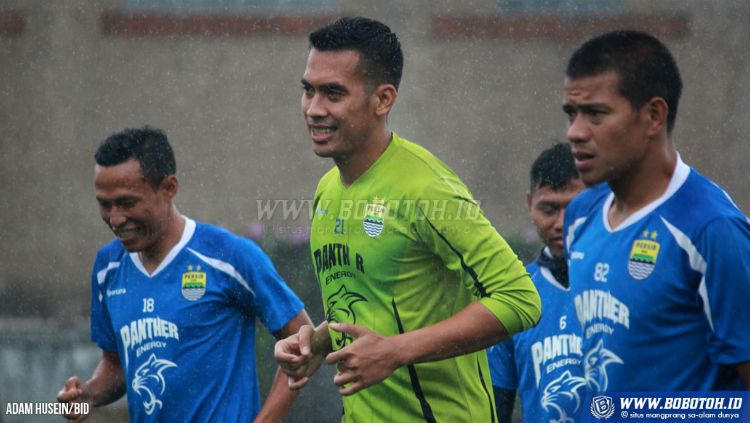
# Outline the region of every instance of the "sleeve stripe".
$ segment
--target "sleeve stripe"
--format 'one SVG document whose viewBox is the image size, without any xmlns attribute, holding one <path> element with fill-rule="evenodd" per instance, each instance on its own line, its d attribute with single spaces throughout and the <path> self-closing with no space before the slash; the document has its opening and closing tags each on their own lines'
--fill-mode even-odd
<svg viewBox="0 0 750 423">
<path fill-rule="evenodd" d="M 480 296 L 484 298 L 489 297 L 485 287 L 483 285 L 479 280 L 478 276 L 474 269 L 467 265 L 461 253 L 457 250 L 451 244 L 430 221 L 424 213 L 422 213 L 425 219 L 438 236 L 442 239 L 455 254 L 459 257 L 462 267 L 472 278 L 474 282 L 475 289 L 479 292 Z"/>
<path fill-rule="evenodd" d="M 243 277 L 232 265 L 228 263 L 214 258 L 208 257 L 204 255 L 199 253 L 192 248 L 188 248 L 188 251 L 195 255 L 209 265 L 214 268 L 222 272 L 227 274 L 231 277 L 238 281 L 242 286 L 254 296 L 255 294 Z"/>
<path fill-rule="evenodd" d="M 97 272 L 97 279 L 98 285 L 102 285 L 104 282 L 106 278 L 106 274 L 111 270 L 116 269 L 120 266 L 120 262 L 116 262 L 109 262 L 106 268 Z"/>
</svg>

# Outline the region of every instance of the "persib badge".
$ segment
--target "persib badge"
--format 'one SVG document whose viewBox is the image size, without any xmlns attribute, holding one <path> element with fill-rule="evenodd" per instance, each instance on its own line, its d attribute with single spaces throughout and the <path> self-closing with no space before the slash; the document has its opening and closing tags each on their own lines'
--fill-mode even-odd
<svg viewBox="0 0 750 423">
<path fill-rule="evenodd" d="M 201 298 L 205 294 L 207 277 L 205 272 L 201 272 L 201 266 L 197 265 L 194 270 L 193 265 L 188 265 L 188 272 L 182 274 L 181 292 L 184 298 L 190 301 L 195 301 Z"/>
<path fill-rule="evenodd" d="M 384 225 L 384 220 L 386 208 L 384 199 L 379 199 L 376 197 L 373 201 L 367 204 L 365 216 L 363 223 L 364 229 L 368 236 L 373 237 L 377 237 L 382 232 Z"/>
<path fill-rule="evenodd" d="M 656 242 L 657 235 L 657 231 L 649 232 L 647 229 L 643 234 L 642 238 L 635 240 L 632 246 L 628 262 L 628 272 L 635 280 L 642 280 L 647 278 L 652 272 L 655 267 L 660 247 L 660 243 Z"/>
</svg>

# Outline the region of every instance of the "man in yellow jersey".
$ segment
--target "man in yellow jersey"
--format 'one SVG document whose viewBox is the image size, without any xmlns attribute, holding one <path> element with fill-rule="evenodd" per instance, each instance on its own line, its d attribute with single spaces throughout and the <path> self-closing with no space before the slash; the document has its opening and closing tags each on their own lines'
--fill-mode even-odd
<svg viewBox="0 0 750 423">
<path fill-rule="evenodd" d="M 535 324 L 540 316 L 540 299 L 521 262 L 483 214 L 467 188 L 450 168 L 423 148 L 388 130 L 387 117 L 396 101 L 403 63 L 399 39 L 385 24 L 358 16 L 338 20 L 310 34 L 310 51 L 302 83 L 302 108 L 317 156 L 332 158 L 336 166 L 321 179 L 314 198 L 311 234 L 311 252 L 328 322 L 314 331 L 310 326 L 277 344 L 275 356 L 289 377 L 292 390 L 303 387 L 324 358 L 339 369 L 334 380 L 344 398 L 344 421 L 415 421 L 494 422 L 494 404 L 485 348 Z"/>
</svg>

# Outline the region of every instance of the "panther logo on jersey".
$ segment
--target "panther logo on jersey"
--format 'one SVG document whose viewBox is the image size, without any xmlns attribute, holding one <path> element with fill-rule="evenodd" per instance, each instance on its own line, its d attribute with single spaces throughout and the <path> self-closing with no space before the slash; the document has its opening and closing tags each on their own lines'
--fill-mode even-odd
<svg viewBox="0 0 750 423">
<path fill-rule="evenodd" d="M 608 385 L 608 376 L 606 366 L 613 363 L 620 364 L 624 364 L 623 360 L 613 352 L 603 347 L 603 340 L 599 340 L 596 346 L 585 354 L 584 361 L 585 374 L 588 385 L 596 392 L 606 392 Z"/>
<path fill-rule="evenodd" d="M 157 406 L 161 408 L 162 402 L 159 398 L 164 393 L 166 386 L 166 382 L 162 373 L 165 369 L 178 366 L 170 361 L 156 358 L 155 354 L 151 354 L 147 361 L 137 368 L 131 385 L 134 391 L 144 398 L 143 405 L 146 413 L 150 415 L 154 412 Z"/>
<path fill-rule="evenodd" d="M 566 370 L 561 376 L 547 384 L 543 391 L 541 400 L 541 404 L 549 413 L 553 410 L 557 412 L 559 417 L 558 419 L 551 418 L 549 423 L 574 423 L 574 419 L 568 416 L 567 412 L 571 411 L 574 413 L 579 409 L 581 402 L 580 396 L 577 390 L 587 385 L 586 379 L 578 376 L 573 376 L 569 370 Z"/>
<path fill-rule="evenodd" d="M 635 280 L 642 280 L 647 278 L 652 273 L 655 266 L 660 248 L 660 244 L 655 241 L 658 235 L 656 231 L 651 232 L 645 229 L 641 238 L 634 240 L 631 250 L 628 262 L 628 272 Z"/>
<path fill-rule="evenodd" d="M 368 301 L 365 297 L 358 293 L 348 291 L 343 283 L 338 291 L 328 297 L 326 304 L 326 320 L 330 322 L 349 323 L 356 324 L 356 314 L 352 308 L 353 304 L 362 301 Z M 340 348 L 352 342 L 353 338 L 346 333 L 337 334 L 336 345 Z"/>
</svg>

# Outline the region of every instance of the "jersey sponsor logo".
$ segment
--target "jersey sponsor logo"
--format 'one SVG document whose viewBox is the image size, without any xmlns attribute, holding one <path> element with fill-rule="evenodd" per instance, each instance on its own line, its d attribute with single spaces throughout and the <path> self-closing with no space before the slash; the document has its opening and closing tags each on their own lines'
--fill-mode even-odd
<svg viewBox="0 0 750 423">
<path fill-rule="evenodd" d="M 358 293 L 348 291 L 345 285 L 342 284 L 338 290 L 327 298 L 326 305 L 326 320 L 330 322 L 349 323 L 356 324 L 356 314 L 352 307 L 356 302 L 368 301 L 365 297 Z M 354 340 L 350 335 L 343 333 L 336 333 L 334 341 L 338 348 L 342 348 Z"/>
<path fill-rule="evenodd" d="M 620 324 L 629 329 L 629 307 L 607 291 L 596 289 L 589 289 L 574 297 L 574 302 L 578 319 L 584 326 L 596 319 L 608 321 L 618 324 Z"/>
<path fill-rule="evenodd" d="M 587 383 L 590 388 L 596 392 L 606 392 L 608 388 L 608 381 L 607 366 L 610 364 L 624 364 L 623 360 L 613 352 L 603 347 L 603 340 L 599 340 L 595 347 L 586 353 L 584 360 L 584 370 Z"/>
<path fill-rule="evenodd" d="M 147 415 L 153 414 L 157 407 L 161 409 L 162 405 L 161 397 L 166 389 L 166 382 L 163 373 L 167 368 L 177 367 L 176 363 L 163 359 L 159 359 L 152 353 L 146 362 L 139 366 L 135 373 L 131 386 L 134 391 L 143 398 L 142 404 Z"/>
<path fill-rule="evenodd" d="M 376 197 L 373 201 L 368 203 L 366 207 L 366 214 L 363 223 L 364 229 L 368 236 L 373 237 L 377 237 L 382 232 L 384 225 L 384 219 L 386 212 L 385 200 Z"/>
<path fill-rule="evenodd" d="M 541 405 L 550 414 L 553 410 L 558 414 L 557 419 L 551 416 L 549 423 L 574 423 L 574 419 L 568 416 L 568 412 L 574 413 L 580 408 L 581 400 L 578 390 L 587 385 L 585 378 L 573 375 L 568 369 L 561 376 L 551 382 L 544 388 L 541 399 Z"/>
<path fill-rule="evenodd" d="M 107 289 L 106 292 L 107 297 L 110 297 L 118 295 L 123 295 L 127 293 L 126 288 L 118 288 L 116 289 Z"/>
<path fill-rule="evenodd" d="M 582 342 L 579 336 L 571 334 L 562 334 L 545 337 L 542 341 L 535 342 L 531 347 L 531 354 L 533 363 L 536 382 L 538 387 L 541 377 L 541 366 L 550 363 L 550 366 L 547 366 L 546 373 L 550 372 L 565 365 L 580 365 L 580 358 L 582 355 Z M 555 363 L 551 363 L 559 358 L 569 356 L 578 356 L 578 358 L 572 357 L 566 360 L 562 360 L 559 366 Z"/>
<path fill-rule="evenodd" d="M 584 252 L 578 251 L 571 251 L 571 256 L 570 256 L 572 260 L 583 260 L 585 256 Z"/>
<path fill-rule="evenodd" d="M 630 276 L 637 280 L 643 280 L 649 277 L 655 266 L 660 248 L 660 244 L 655 241 L 658 235 L 656 231 L 651 232 L 645 229 L 641 238 L 634 240 L 628 261 L 628 272 Z"/>
<path fill-rule="evenodd" d="M 176 324 L 158 317 L 152 318 L 148 317 L 135 320 L 128 324 L 121 326 L 120 333 L 125 354 L 125 366 L 127 369 L 129 358 L 129 352 L 135 350 L 136 357 L 140 357 L 143 353 L 154 348 L 162 348 L 166 346 L 165 339 L 174 339 L 179 340 L 179 330 Z"/>
<path fill-rule="evenodd" d="M 206 288 L 207 276 L 205 272 L 201 272 L 201 265 L 194 266 L 190 265 L 188 267 L 188 272 L 182 274 L 181 292 L 184 298 L 190 301 L 195 301 L 201 298 L 205 293 Z"/>
</svg>

